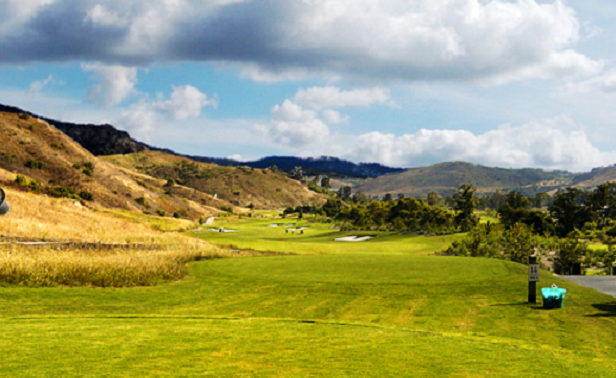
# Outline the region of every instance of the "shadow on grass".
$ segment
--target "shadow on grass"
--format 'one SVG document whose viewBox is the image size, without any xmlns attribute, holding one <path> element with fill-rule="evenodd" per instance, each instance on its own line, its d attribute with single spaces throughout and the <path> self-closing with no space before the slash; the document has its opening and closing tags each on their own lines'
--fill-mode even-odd
<svg viewBox="0 0 616 378">
<path fill-rule="evenodd" d="M 600 313 L 589 315 L 586 316 L 589 317 L 616 317 L 616 302 L 610 302 L 612 303 L 593 304 L 592 306 L 598 310 L 602 311 L 605 313 Z"/>
<path fill-rule="evenodd" d="M 494 304 L 490 306 L 493 307 L 501 307 L 508 306 L 506 307 L 513 306 L 525 306 L 534 309 L 543 309 L 541 303 L 518 302 L 517 302 L 513 302 L 515 303 L 510 303 Z"/>
</svg>

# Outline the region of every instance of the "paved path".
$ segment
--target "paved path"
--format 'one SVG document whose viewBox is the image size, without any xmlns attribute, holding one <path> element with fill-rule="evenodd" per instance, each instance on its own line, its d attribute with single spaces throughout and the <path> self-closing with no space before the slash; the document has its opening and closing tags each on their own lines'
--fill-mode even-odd
<svg viewBox="0 0 616 378">
<path fill-rule="evenodd" d="M 211 226 L 216 218 L 217 217 L 211 217 L 207 219 L 204 225 L 207 226 Z"/>
<path fill-rule="evenodd" d="M 594 288 L 600 292 L 606 294 L 616 297 L 616 276 L 559 276 L 559 277 L 586 287 Z"/>
</svg>

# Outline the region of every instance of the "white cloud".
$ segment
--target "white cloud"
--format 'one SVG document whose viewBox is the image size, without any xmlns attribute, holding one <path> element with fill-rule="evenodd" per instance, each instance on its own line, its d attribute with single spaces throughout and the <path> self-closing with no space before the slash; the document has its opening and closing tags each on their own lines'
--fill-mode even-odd
<svg viewBox="0 0 616 378">
<path fill-rule="evenodd" d="M 313 87 L 306 89 L 300 89 L 294 96 L 293 101 L 304 106 L 314 109 L 319 110 L 326 108 L 357 107 L 367 107 L 373 105 L 382 105 L 387 104 L 390 100 L 389 90 L 381 88 L 361 89 L 344 91 L 336 87 L 328 86 L 326 87 Z"/>
<path fill-rule="evenodd" d="M 272 108 L 272 120 L 267 124 L 261 124 L 256 127 L 260 133 L 278 144 L 289 147 L 299 147 L 324 141 L 329 135 L 329 127 L 320 119 L 315 111 L 305 109 L 290 100 L 285 100 L 282 105 L 277 105 Z"/>
<path fill-rule="evenodd" d="M 564 75 L 587 75 L 602 70 L 603 62 L 589 58 L 573 49 L 580 38 L 581 25 L 574 10 L 562 1 L 518 0 L 442 0 L 420 1 L 396 0 L 323 0 L 299 1 L 277 0 L 226 0 L 202 2 L 183 0 L 134 0 L 130 2 L 90 0 L 21 1 L 11 0 L 0 5 L 0 37 L 0 62 L 20 64 L 26 62 L 86 60 L 131 66 L 173 61 L 206 61 L 238 65 L 243 74 L 259 80 L 286 80 L 306 76 L 335 77 L 373 82 L 392 83 L 419 81 L 480 81 L 486 83 L 501 83 L 515 80 L 560 78 Z"/>
<path fill-rule="evenodd" d="M 218 103 L 216 99 L 209 99 L 207 95 L 203 93 L 198 89 L 189 85 L 184 85 L 186 86 L 174 87 L 170 99 L 158 101 L 155 105 L 157 108 L 171 115 L 175 120 L 185 120 L 191 118 L 196 118 L 200 116 L 202 108 L 206 106 L 211 106 L 216 107 Z"/>
<path fill-rule="evenodd" d="M 350 116 L 346 115 L 347 114 L 342 114 L 337 111 L 329 109 L 327 109 L 322 112 L 323 119 L 328 123 L 333 125 L 346 124 L 350 121 Z"/>
<path fill-rule="evenodd" d="M 127 97 L 135 92 L 134 88 L 137 83 L 137 69 L 134 67 L 126 67 L 117 65 L 87 64 L 83 64 L 82 69 L 87 72 L 91 72 L 93 77 L 99 82 L 92 86 L 89 90 L 87 98 L 89 102 L 101 105 L 110 106 L 116 105 L 124 101 Z"/>
<path fill-rule="evenodd" d="M 553 119 L 540 122 L 533 122 L 519 126 L 505 126 L 478 135 L 466 130 L 430 130 L 422 129 L 416 132 L 399 136 L 377 132 L 372 132 L 359 136 L 347 156 L 355 160 L 366 161 L 373 161 L 396 166 L 420 166 L 449 161 L 465 161 L 489 166 L 512 167 L 516 168 L 529 167 L 540 167 L 550 169 L 567 169 L 578 171 L 587 170 L 593 167 L 615 164 L 616 160 L 616 151 L 603 152 L 592 144 L 584 131 L 578 126 L 565 119 Z"/>
<path fill-rule="evenodd" d="M 197 118 L 201 115 L 202 108 L 206 106 L 216 106 L 218 102 L 214 99 L 209 99 L 207 95 L 195 87 L 188 85 L 174 87 L 169 99 L 159 98 L 153 100 L 143 99 L 133 104 L 122 112 L 119 118 L 119 124 L 128 129 L 138 137 L 146 141 L 150 141 L 153 133 L 157 127 L 167 120 L 182 121 Z"/>
<path fill-rule="evenodd" d="M 58 83 L 59 81 L 54 78 L 53 75 L 49 75 L 46 79 L 35 81 L 31 83 L 29 88 L 31 92 L 36 93 L 40 92 L 43 88 L 53 83 Z"/>
</svg>

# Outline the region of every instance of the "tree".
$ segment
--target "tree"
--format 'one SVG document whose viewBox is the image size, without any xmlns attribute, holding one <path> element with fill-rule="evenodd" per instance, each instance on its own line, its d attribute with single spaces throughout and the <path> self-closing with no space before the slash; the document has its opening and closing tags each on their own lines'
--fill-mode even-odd
<svg viewBox="0 0 616 378">
<path fill-rule="evenodd" d="M 581 229 L 585 223 L 591 221 L 590 214 L 587 207 L 583 206 L 582 199 L 583 191 L 579 189 L 570 187 L 563 191 L 556 193 L 554 197 L 554 202 L 549 208 L 549 213 L 556 223 L 556 231 L 558 236 L 565 237 L 571 232 L 577 229 Z"/>
<path fill-rule="evenodd" d="M 274 173 L 278 171 L 278 168 L 276 164 L 274 163 L 272 163 L 270 168 L 273 173 L 274 171 Z"/>
<path fill-rule="evenodd" d="M 430 192 L 427 197 L 427 201 L 428 205 L 433 206 L 437 206 L 439 199 L 439 195 L 435 192 Z"/>
<path fill-rule="evenodd" d="M 509 193 L 505 202 L 498 210 L 501 221 L 507 229 L 510 229 L 512 226 L 521 221 L 528 215 L 528 209 L 530 206 L 530 202 L 522 193 L 514 191 Z"/>
<path fill-rule="evenodd" d="M 614 220 L 616 217 L 616 182 L 608 182 L 598 186 L 596 190 L 589 194 L 586 201 L 586 205 L 591 213 L 592 218 L 603 228 L 608 225 L 608 220 Z"/>
<path fill-rule="evenodd" d="M 400 200 L 405 198 L 405 194 L 403 193 L 399 193 L 397 197 L 398 199 L 399 200 Z"/>
<path fill-rule="evenodd" d="M 587 245 L 576 240 L 562 240 L 559 244 L 559 251 L 557 256 L 554 261 L 554 271 L 556 274 L 571 275 L 576 264 L 581 264 L 581 257 L 587 254 Z"/>
<path fill-rule="evenodd" d="M 365 204 L 369 202 L 369 198 L 364 194 L 360 191 L 357 191 L 352 197 L 352 201 L 355 203 L 363 203 Z"/>
<path fill-rule="evenodd" d="M 352 188 L 349 186 L 342 186 L 338 191 L 338 195 L 341 199 L 346 201 L 347 200 L 351 197 L 352 192 Z"/>
<path fill-rule="evenodd" d="M 324 188 L 328 189 L 331 188 L 331 181 L 329 177 L 323 177 L 321 180 L 321 187 Z"/>
<path fill-rule="evenodd" d="M 301 181 L 303 178 L 303 174 L 301 166 L 295 166 L 291 172 L 291 177 L 296 180 Z"/>
<path fill-rule="evenodd" d="M 393 198 L 391 194 L 390 193 L 386 193 L 383 198 L 383 201 L 388 202 L 394 201 L 393 200 Z"/>
<path fill-rule="evenodd" d="M 479 218 L 474 214 L 477 204 L 477 200 L 474 195 L 475 189 L 473 185 L 467 184 L 463 184 L 458 188 L 458 192 L 454 195 L 453 199 L 454 203 L 453 210 L 458 212 L 455 218 L 456 223 L 464 233 L 469 231 L 479 223 Z"/>
<path fill-rule="evenodd" d="M 328 199 L 326 203 L 324 204 L 322 209 L 326 214 L 329 217 L 335 217 L 339 214 L 341 210 L 342 204 L 340 199 Z"/>
</svg>

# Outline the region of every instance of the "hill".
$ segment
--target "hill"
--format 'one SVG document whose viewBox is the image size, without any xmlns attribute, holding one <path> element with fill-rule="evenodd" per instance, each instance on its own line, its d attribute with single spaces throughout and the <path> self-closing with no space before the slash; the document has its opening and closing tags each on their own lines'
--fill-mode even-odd
<svg viewBox="0 0 616 378">
<path fill-rule="evenodd" d="M 142 175 L 138 177 L 134 174 L 120 169 L 98 158 L 75 142 L 65 134 L 43 121 L 24 114 L 4 113 L 0 112 L 0 173 L 0 185 L 11 188 L 73 199 L 93 208 L 98 207 L 157 213 L 171 215 L 175 213 L 193 219 L 218 213 L 221 207 L 231 204 L 222 200 L 216 200 L 204 193 L 199 193 L 191 189 L 178 186 L 165 189 L 166 181 Z"/>
<path fill-rule="evenodd" d="M 598 185 L 605 182 L 612 181 L 616 181 L 616 166 L 607 167 L 595 168 L 590 172 L 586 173 L 582 173 L 575 176 L 572 181 L 572 185 L 577 187 L 584 188 L 596 187 Z"/>
<path fill-rule="evenodd" d="M 301 166 L 304 174 L 312 176 L 323 175 L 334 177 L 350 177 L 361 178 L 376 177 L 387 174 L 403 172 L 405 169 L 388 167 L 377 163 L 363 163 L 357 164 L 334 157 L 323 156 L 314 158 L 312 157 L 303 158 L 287 156 L 271 156 L 252 162 L 241 163 L 249 167 L 260 168 L 268 168 L 275 163 L 278 169 L 289 172 L 296 166 Z"/>
<path fill-rule="evenodd" d="M 101 158 L 108 162 L 129 170 L 164 180 L 171 180 L 193 189 L 232 203 L 237 206 L 247 207 L 251 204 L 262 209 L 306 205 L 322 205 L 326 200 L 326 196 L 310 191 L 298 181 L 288 178 L 284 172 L 273 172 L 268 169 L 258 169 L 246 167 L 223 167 L 213 164 L 197 162 L 178 156 L 155 151 L 145 151 L 137 154 L 105 156 Z"/>
<path fill-rule="evenodd" d="M 404 193 L 409 196 L 425 196 L 432 191 L 444 195 L 452 194 L 461 184 L 473 184 L 481 192 L 490 192 L 498 190 L 522 189 L 526 191 L 541 190 L 547 190 L 569 184 L 572 177 L 570 173 L 561 171 L 547 172 L 540 169 L 516 169 L 494 168 L 462 162 L 452 162 L 439 164 L 427 167 L 409 169 L 401 173 L 382 176 L 368 180 L 356 189 L 366 194 L 377 195 Z"/>
</svg>

